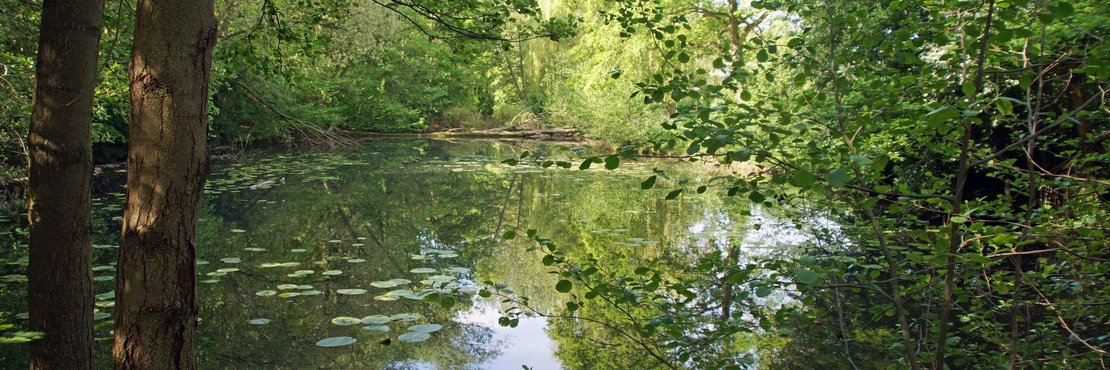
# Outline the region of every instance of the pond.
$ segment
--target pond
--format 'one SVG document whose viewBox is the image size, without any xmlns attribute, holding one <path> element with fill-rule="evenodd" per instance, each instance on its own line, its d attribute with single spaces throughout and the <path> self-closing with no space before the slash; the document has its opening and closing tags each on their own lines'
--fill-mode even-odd
<svg viewBox="0 0 1110 370">
<path fill-rule="evenodd" d="M 640 185 L 655 167 L 666 166 L 672 180 L 700 184 L 722 174 L 697 166 L 647 160 L 627 161 L 617 170 L 544 167 L 529 163 L 509 167 L 501 161 L 528 151 L 552 158 L 578 158 L 575 151 L 557 145 L 481 140 L 382 139 L 349 150 L 254 153 L 214 162 L 198 227 L 199 323 L 198 353 L 200 368 L 342 368 L 346 369 L 425 368 L 556 369 L 560 368 L 651 367 L 645 358 L 598 360 L 582 354 L 599 344 L 566 319 L 523 317 L 511 327 L 501 325 L 505 305 L 497 296 L 484 298 L 477 292 L 491 282 L 525 298 L 534 311 L 559 317 L 569 298 L 554 288 L 559 280 L 524 234 L 529 229 L 562 245 L 567 254 L 613 266 L 631 266 L 647 260 L 694 264 L 700 256 L 739 250 L 742 256 L 788 254 L 805 239 L 788 223 L 741 197 L 726 197 L 715 190 L 665 201 L 666 185 L 643 191 Z M 122 170 L 109 170 L 97 177 L 94 198 L 94 267 L 98 360 L 106 363 L 109 351 L 116 251 L 124 190 Z M 19 215 L 6 215 L 2 221 L 3 260 L 0 266 L 0 311 L 14 314 L 0 321 L 25 326 L 25 241 Z M 0 345 L 3 367 L 25 368 L 26 345 Z M 508 230 L 522 235 L 511 239 L 502 238 Z"/>
</svg>

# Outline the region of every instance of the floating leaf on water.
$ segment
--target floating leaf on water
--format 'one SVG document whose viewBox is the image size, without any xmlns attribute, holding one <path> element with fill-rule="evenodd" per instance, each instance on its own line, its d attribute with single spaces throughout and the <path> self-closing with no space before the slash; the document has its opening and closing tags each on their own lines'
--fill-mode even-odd
<svg viewBox="0 0 1110 370">
<path fill-rule="evenodd" d="M 431 333 L 440 330 L 443 326 L 439 324 L 422 324 L 418 325 L 411 326 L 407 329 L 414 332 Z"/>
<path fill-rule="evenodd" d="M 256 319 L 252 319 L 248 321 L 250 324 L 255 325 L 264 325 L 270 323 L 271 321 L 270 319 L 260 318 Z"/>
<path fill-rule="evenodd" d="M 354 243 L 350 245 L 353 247 L 361 247 L 365 245 L 366 244 L 360 243 Z"/>
<path fill-rule="evenodd" d="M 349 295 L 359 295 L 367 293 L 367 290 L 354 288 L 355 289 L 340 289 L 336 290 L 336 293 L 340 294 Z"/>
<path fill-rule="evenodd" d="M 337 244 L 342 242 L 342 240 L 334 239 L 333 240 L 329 240 L 327 241 L 328 243 Z"/>
<path fill-rule="evenodd" d="M 255 293 L 256 296 L 273 296 L 277 294 L 277 292 L 273 290 L 262 290 Z"/>
<path fill-rule="evenodd" d="M 104 281 L 109 281 L 114 279 L 114 276 L 110 275 L 106 275 L 102 276 L 97 276 L 93 277 L 93 281 L 101 282 Z M 210 275 L 213 273 L 209 273 L 210 276 L 216 276 L 214 275 Z"/>
<path fill-rule="evenodd" d="M 323 292 L 318 290 L 308 290 L 301 292 L 301 295 L 304 296 L 310 296 L 323 294 Z"/>
<path fill-rule="evenodd" d="M 227 272 L 215 271 L 205 274 L 208 276 L 216 277 L 220 276 L 224 276 L 227 275 Z"/>
<path fill-rule="evenodd" d="M 403 286 L 403 284 L 411 283 L 411 280 L 403 279 L 392 279 L 388 280 L 376 281 L 370 283 L 372 287 L 379 288 L 392 288 L 398 286 Z"/>
<path fill-rule="evenodd" d="M 411 256 L 411 259 L 416 260 L 425 260 L 426 258 L 426 256 L 417 254 L 415 254 Z"/>
<path fill-rule="evenodd" d="M 286 290 L 295 289 L 300 285 L 294 284 L 281 284 L 277 286 L 277 289 L 282 290 Z"/>
<path fill-rule="evenodd" d="M 449 267 L 444 269 L 444 271 L 448 272 L 459 273 L 466 273 L 470 272 L 470 269 L 463 267 Z"/>
<path fill-rule="evenodd" d="M 400 314 L 396 314 L 390 317 L 392 321 L 405 322 L 417 321 L 420 317 L 419 315 L 412 313 L 402 313 Z"/>
<path fill-rule="evenodd" d="M 196 261 L 196 265 L 206 265 L 210 263 L 209 261 L 201 259 L 197 259 Z"/>
<path fill-rule="evenodd" d="M 218 282 L 220 280 L 216 279 L 208 279 L 204 280 L 198 282 L 200 283 L 209 284 L 213 284 Z"/>
<path fill-rule="evenodd" d="M 385 325 L 370 325 L 372 326 L 367 326 L 363 327 L 363 330 L 365 330 L 373 332 L 389 332 L 390 330 L 389 326 Z"/>
<path fill-rule="evenodd" d="M 456 278 L 452 276 L 446 275 L 435 275 L 428 277 L 428 280 L 432 280 L 433 281 L 447 283 L 445 282 L 450 282 L 456 280 Z"/>
<path fill-rule="evenodd" d="M 372 315 L 361 318 L 361 322 L 365 324 L 385 324 L 393 320 L 389 316 L 381 315 Z"/>
<path fill-rule="evenodd" d="M 344 316 L 339 316 L 341 317 L 336 317 L 331 320 L 331 323 L 338 325 L 345 326 L 353 325 L 362 323 L 361 319 L 357 318 Z"/>
<path fill-rule="evenodd" d="M 312 270 L 296 270 L 298 271 L 294 271 L 293 274 L 304 275 L 314 274 L 316 272 Z"/>
<path fill-rule="evenodd" d="M 410 273 L 423 274 L 428 274 L 437 272 L 437 270 L 432 268 L 414 268 L 409 271 Z"/>
<path fill-rule="evenodd" d="M 264 248 L 252 247 L 244 248 L 244 250 L 248 251 L 257 252 L 262 252 L 267 250 Z"/>
<path fill-rule="evenodd" d="M 458 254 L 457 253 L 449 252 L 447 253 L 442 253 L 437 256 L 440 258 L 453 258 L 458 257 Z"/>
<path fill-rule="evenodd" d="M 331 276 L 335 276 L 343 274 L 341 270 L 328 270 L 326 271 L 321 272 L 322 275 Z"/>
<path fill-rule="evenodd" d="M 343 336 L 341 337 L 334 337 L 323 339 L 317 342 L 316 341 L 316 346 L 323 347 L 336 347 L 349 345 L 358 341 L 352 337 Z"/>
<path fill-rule="evenodd" d="M 301 290 L 308 290 L 313 288 L 313 286 L 311 285 L 298 285 L 296 288 L 296 289 Z"/>
<path fill-rule="evenodd" d="M 398 340 L 403 342 L 412 343 L 421 342 L 426 340 L 430 338 L 430 334 L 423 332 L 408 332 L 398 336 Z"/>
<path fill-rule="evenodd" d="M 224 273 L 237 272 L 241 270 L 237 268 L 222 268 L 215 271 L 218 272 L 222 272 Z"/>
<path fill-rule="evenodd" d="M 104 319 L 111 317 L 111 314 L 106 312 L 98 312 L 94 314 L 93 318 L 95 322 L 96 321 Z"/>
<path fill-rule="evenodd" d="M 282 263 L 275 263 L 271 262 L 269 263 L 263 263 L 258 266 L 261 268 L 270 268 L 281 267 L 282 265 Z"/>
<path fill-rule="evenodd" d="M 347 262 L 352 263 L 361 263 L 366 261 L 365 259 L 355 258 L 351 259 L 348 259 Z"/>
<path fill-rule="evenodd" d="M 355 239 L 360 240 L 365 240 L 368 238 L 364 237 L 358 237 Z"/>
<path fill-rule="evenodd" d="M 235 257 L 229 257 L 225 258 L 221 258 L 221 261 L 225 263 L 231 264 L 240 263 L 242 259 Z"/>
<path fill-rule="evenodd" d="M 115 297 L 115 293 L 114 291 L 110 291 L 108 292 L 95 295 L 95 298 L 102 300 L 107 300 L 116 298 Z"/>
<path fill-rule="evenodd" d="M 299 248 L 295 248 L 297 249 L 291 249 L 290 252 L 299 253 L 307 252 L 307 249 Z"/>
<path fill-rule="evenodd" d="M 398 296 L 390 295 L 386 294 L 382 294 L 382 295 L 375 296 L 374 299 L 380 301 L 395 301 L 400 299 L 400 297 Z"/>
<path fill-rule="evenodd" d="M 230 231 L 233 233 L 245 233 L 246 231 L 247 230 L 239 229 L 231 229 Z"/>
<path fill-rule="evenodd" d="M 298 292 L 284 292 L 280 294 L 279 293 L 278 297 L 285 298 L 289 298 L 296 297 L 302 295 L 302 293 Z"/>
<path fill-rule="evenodd" d="M 100 266 L 96 266 L 92 268 L 92 271 L 101 271 L 114 270 L 115 268 L 114 266 L 108 265 L 102 265 Z M 4 277 L 0 277 L 1 280 Z"/>
</svg>

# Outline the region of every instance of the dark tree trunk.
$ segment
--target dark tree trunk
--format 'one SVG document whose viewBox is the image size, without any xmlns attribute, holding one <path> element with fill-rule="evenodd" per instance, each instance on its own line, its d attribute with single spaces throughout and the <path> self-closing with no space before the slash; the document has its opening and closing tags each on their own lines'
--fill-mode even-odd
<svg viewBox="0 0 1110 370">
<path fill-rule="evenodd" d="M 102 17 L 103 0 L 47 1 L 43 3 L 33 107 L 29 138 L 30 149 L 29 184 L 29 302 L 30 330 L 44 332 L 44 337 L 31 343 L 30 369 L 91 369 L 93 365 L 92 343 L 93 295 L 91 275 L 90 202 L 92 166 L 90 133 L 93 99 L 97 74 L 97 56 Z"/>
<path fill-rule="evenodd" d="M 196 369 L 195 333 L 197 320 L 195 249 L 196 220 L 207 170 L 206 137 L 207 106 L 212 48 L 217 34 L 213 0 L 165 1 L 139 0 L 132 58 L 129 68 L 131 103 L 129 135 L 127 197 L 118 265 L 115 340 L 113 348 L 114 366 L 118 369 Z"/>
</svg>

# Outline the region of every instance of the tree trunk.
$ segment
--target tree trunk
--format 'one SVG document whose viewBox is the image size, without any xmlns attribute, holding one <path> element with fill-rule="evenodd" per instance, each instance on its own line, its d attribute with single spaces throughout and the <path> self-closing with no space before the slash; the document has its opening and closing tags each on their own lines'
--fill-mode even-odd
<svg viewBox="0 0 1110 370">
<path fill-rule="evenodd" d="M 44 332 L 44 337 L 31 343 L 30 369 L 89 369 L 93 368 L 92 331 L 94 304 L 91 274 L 90 200 L 92 174 L 91 129 L 93 98 L 97 74 L 97 56 L 102 17 L 103 0 L 47 1 L 43 3 L 33 107 L 29 138 L 30 147 L 29 186 L 29 282 L 28 286 L 30 330 Z"/>
<path fill-rule="evenodd" d="M 113 348 L 114 366 L 118 369 L 196 369 L 195 333 L 197 317 L 195 247 L 196 221 L 207 171 L 206 128 L 211 56 L 217 33 L 213 0 L 167 1 L 139 0 L 132 58 L 129 68 L 131 103 L 129 134 L 127 195 L 118 266 L 115 340 Z"/>
</svg>

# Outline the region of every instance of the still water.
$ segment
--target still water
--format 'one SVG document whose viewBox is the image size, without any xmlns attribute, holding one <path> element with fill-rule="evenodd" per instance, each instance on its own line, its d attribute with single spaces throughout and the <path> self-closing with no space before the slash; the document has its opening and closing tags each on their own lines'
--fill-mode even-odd
<svg viewBox="0 0 1110 370">
<path fill-rule="evenodd" d="M 198 233 L 200 318 L 198 348 L 200 369 L 383 369 L 518 369 L 603 368 L 611 365 L 583 360 L 582 352 L 600 344 L 558 319 L 524 318 L 514 328 L 499 326 L 503 303 L 475 294 L 488 283 L 502 283 L 540 312 L 558 316 L 568 298 L 553 288 L 558 280 L 525 238 L 501 239 L 508 230 L 523 235 L 528 228 L 566 248 L 568 255 L 595 258 L 607 265 L 626 266 L 650 259 L 693 262 L 702 255 L 741 247 L 742 256 L 787 253 L 804 239 L 790 226 L 744 200 L 709 192 L 667 201 L 664 181 L 653 190 L 640 190 L 640 183 L 656 168 L 664 167 L 676 182 L 707 183 L 718 174 L 697 166 L 651 161 L 626 162 L 616 171 L 565 169 L 525 163 L 511 167 L 500 162 L 528 151 L 550 158 L 577 158 L 576 151 L 553 145 L 475 140 L 457 142 L 419 139 L 376 140 L 349 150 L 254 153 L 215 162 L 207 187 Z M 96 317 L 100 362 L 108 357 L 114 294 L 114 263 L 124 190 L 122 171 L 109 170 L 98 177 L 94 196 Z M 3 263 L 0 268 L 0 308 L 15 331 L 25 324 L 25 241 L 18 214 L 0 218 Z M 25 368 L 25 345 L 0 345 L 3 368 Z M 611 362 L 622 366 L 653 367 L 634 358 Z"/>
</svg>

